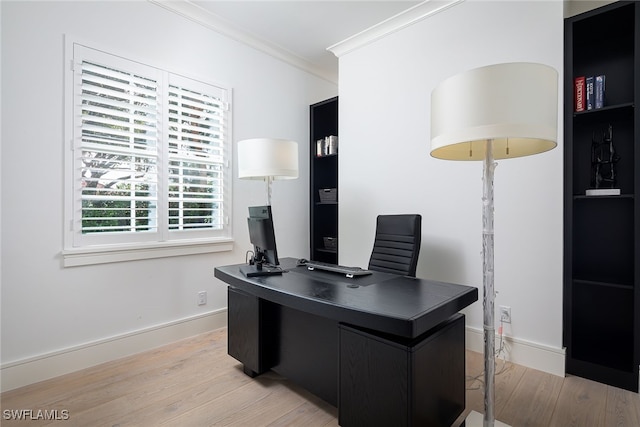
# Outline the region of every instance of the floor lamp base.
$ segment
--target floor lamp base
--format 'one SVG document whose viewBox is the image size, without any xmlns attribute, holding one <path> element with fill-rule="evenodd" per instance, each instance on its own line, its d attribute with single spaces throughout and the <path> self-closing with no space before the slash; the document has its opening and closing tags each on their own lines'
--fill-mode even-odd
<svg viewBox="0 0 640 427">
<path fill-rule="evenodd" d="M 483 414 L 475 411 L 471 411 L 465 420 L 465 427 L 482 427 L 484 419 Z M 511 427 L 506 424 L 496 420 L 494 424 L 495 427 Z"/>
</svg>

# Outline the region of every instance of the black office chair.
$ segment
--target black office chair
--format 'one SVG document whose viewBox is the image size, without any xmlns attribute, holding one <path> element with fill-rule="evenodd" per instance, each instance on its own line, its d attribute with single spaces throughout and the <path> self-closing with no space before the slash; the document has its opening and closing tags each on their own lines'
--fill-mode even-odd
<svg viewBox="0 0 640 427">
<path fill-rule="evenodd" d="M 421 242 L 421 215 L 417 214 L 406 215 L 378 215 L 377 221 L 375 240 L 368 268 L 370 270 L 392 273 L 407 276 L 415 277 Z"/>
</svg>

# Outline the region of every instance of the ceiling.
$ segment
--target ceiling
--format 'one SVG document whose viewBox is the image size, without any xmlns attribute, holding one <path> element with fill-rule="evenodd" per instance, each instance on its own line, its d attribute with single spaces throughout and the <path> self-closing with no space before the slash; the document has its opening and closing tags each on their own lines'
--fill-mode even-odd
<svg viewBox="0 0 640 427">
<path fill-rule="evenodd" d="M 282 1 L 262 0 L 246 1 L 242 0 L 228 1 L 202 0 L 192 0 L 188 2 L 197 7 L 209 19 L 214 19 L 218 22 L 222 22 L 236 34 L 244 34 L 252 40 L 258 40 L 269 46 L 294 56 L 309 64 L 331 80 L 337 81 L 338 67 L 338 59 L 327 48 L 402 12 L 422 2 L 420 1 L 390 0 L 383 1 L 351 0 L 347 1 L 337 0 L 316 1 L 312 0 L 294 0 Z"/>
</svg>

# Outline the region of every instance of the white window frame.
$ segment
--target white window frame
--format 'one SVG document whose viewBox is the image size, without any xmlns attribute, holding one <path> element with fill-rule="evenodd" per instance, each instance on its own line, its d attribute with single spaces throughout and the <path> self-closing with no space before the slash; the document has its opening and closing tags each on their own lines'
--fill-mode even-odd
<svg viewBox="0 0 640 427">
<path fill-rule="evenodd" d="M 231 250 L 233 245 L 231 217 L 231 185 L 232 181 L 231 168 L 231 128 L 231 88 L 187 77 L 117 55 L 67 36 L 65 42 L 65 150 L 64 248 L 62 252 L 63 263 L 65 267 L 224 251 Z M 81 228 L 82 205 L 81 194 L 81 129 L 80 116 L 77 112 L 77 93 L 81 80 L 79 58 L 101 61 L 106 65 L 156 79 L 158 86 L 159 117 L 157 121 L 158 147 L 158 231 L 122 233 L 109 233 L 83 234 Z M 176 85 L 205 93 L 214 91 L 216 96 L 225 103 L 223 158 L 223 217 L 221 230 L 169 230 L 168 219 L 169 140 L 168 99 L 169 85 Z"/>
</svg>

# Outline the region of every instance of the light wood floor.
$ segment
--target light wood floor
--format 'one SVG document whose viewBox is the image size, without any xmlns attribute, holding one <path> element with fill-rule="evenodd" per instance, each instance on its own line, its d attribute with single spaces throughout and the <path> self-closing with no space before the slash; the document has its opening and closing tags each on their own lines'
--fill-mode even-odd
<svg viewBox="0 0 640 427">
<path fill-rule="evenodd" d="M 7 392 L 1 395 L 2 426 L 26 425 L 97 426 L 202 426 L 219 425 L 240 426 L 337 426 L 337 409 L 275 374 L 268 373 L 252 380 L 243 374 L 239 363 L 226 354 L 226 329 L 220 329 L 147 352 Z M 640 395 L 576 377 L 563 378 L 509 363 L 496 377 L 496 419 L 516 427 L 525 426 L 558 427 L 620 426 L 640 427 Z M 35 417 L 39 410 L 58 410 L 59 419 L 68 412 L 68 420 L 17 421 L 5 419 L 8 411 L 30 409 Z M 482 384 L 469 378 L 467 382 L 467 413 L 472 410 L 483 412 Z M 482 354 L 467 351 L 467 374 L 472 377 L 479 375 L 482 369 Z"/>
</svg>

